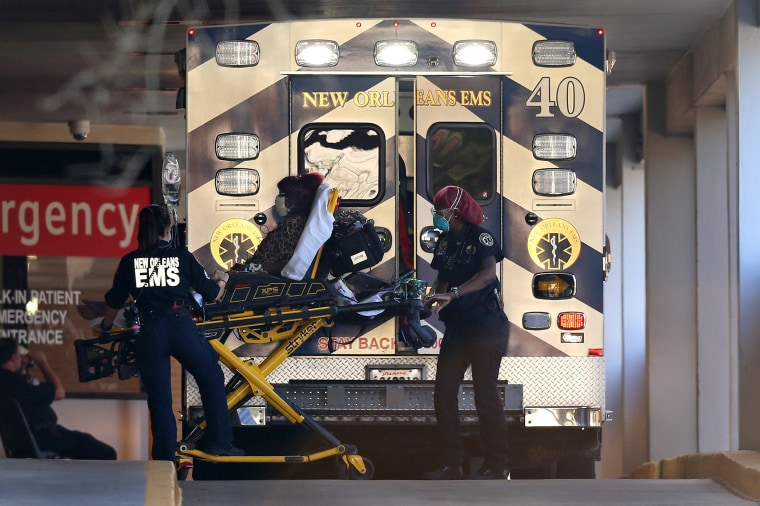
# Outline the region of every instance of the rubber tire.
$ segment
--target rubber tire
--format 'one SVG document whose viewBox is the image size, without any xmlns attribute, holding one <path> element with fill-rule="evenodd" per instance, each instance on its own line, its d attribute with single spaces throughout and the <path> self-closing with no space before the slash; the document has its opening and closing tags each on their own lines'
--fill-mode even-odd
<svg viewBox="0 0 760 506">
<path fill-rule="evenodd" d="M 362 456 L 362 461 L 366 469 L 366 473 L 362 474 L 354 467 L 350 465 L 347 467 L 342 458 L 338 456 L 336 465 L 337 473 L 339 479 L 348 480 L 370 480 L 373 478 L 375 470 L 374 465 L 368 458 Z"/>
<path fill-rule="evenodd" d="M 179 469 L 176 471 L 178 481 L 186 481 L 189 475 L 190 469 L 192 469 L 188 467 L 184 467 Z"/>
</svg>

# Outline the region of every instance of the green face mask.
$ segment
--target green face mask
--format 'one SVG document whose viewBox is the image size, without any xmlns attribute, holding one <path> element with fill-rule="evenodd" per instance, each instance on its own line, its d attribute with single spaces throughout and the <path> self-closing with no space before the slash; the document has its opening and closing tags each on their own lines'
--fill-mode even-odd
<svg viewBox="0 0 760 506">
<path fill-rule="evenodd" d="M 436 213 L 433 217 L 433 223 L 435 227 L 439 229 L 443 232 L 449 232 L 449 221 L 445 218 Z"/>
<path fill-rule="evenodd" d="M 288 209 L 286 205 L 286 197 L 283 195 L 278 195 L 275 199 L 275 210 L 279 216 L 284 217 L 288 214 Z"/>
</svg>

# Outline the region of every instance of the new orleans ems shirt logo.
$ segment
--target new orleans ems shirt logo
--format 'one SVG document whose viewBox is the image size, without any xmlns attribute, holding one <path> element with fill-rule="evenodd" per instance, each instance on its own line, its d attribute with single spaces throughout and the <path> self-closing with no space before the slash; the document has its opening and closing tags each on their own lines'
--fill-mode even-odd
<svg viewBox="0 0 760 506">
<path fill-rule="evenodd" d="M 213 257 L 220 266 L 230 268 L 236 263 L 243 263 L 252 256 L 256 249 L 263 239 L 260 230 L 252 223 L 243 219 L 230 219 L 220 224 L 213 232 L 210 241 L 210 247 Z"/>
<path fill-rule="evenodd" d="M 179 257 L 165 257 L 157 258 L 149 257 L 147 258 L 135 258 L 133 262 L 136 287 L 177 286 L 180 284 L 179 266 Z"/>
<path fill-rule="evenodd" d="M 548 270 L 562 270 L 568 268 L 578 259 L 581 248 L 581 241 L 578 231 L 567 221 L 555 218 L 548 218 L 535 225 L 528 237 L 528 250 L 531 258 L 540 268 Z"/>
</svg>

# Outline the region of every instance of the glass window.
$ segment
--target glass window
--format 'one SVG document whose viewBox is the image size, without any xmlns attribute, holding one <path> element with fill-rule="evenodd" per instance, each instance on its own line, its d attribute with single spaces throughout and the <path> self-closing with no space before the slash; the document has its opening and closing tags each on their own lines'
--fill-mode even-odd
<svg viewBox="0 0 760 506">
<path fill-rule="evenodd" d="M 496 159 L 495 148 L 495 134 L 490 126 L 482 124 L 451 124 L 439 123 L 433 125 L 428 132 L 427 153 L 428 193 L 431 201 L 436 192 L 445 186 L 454 185 L 462 187 L 474 198 L 483 204 L 493 200 L 495 192 Z"/>
<path fill-rule="evenodd" d="M 381 175 L 381 169 L 384 165 L 384 153 L 385 139 L 380 128 L 374 125 L 347 124 L 311 124 L 303 128 L 299 137 L 300 169 L 301 173 L 318 172 L 324 176 L 326 182 L 340 191 L 341 202 L 345 205 L 372 205 L 379 202 L 384 192 L 384 179 Z"/>
<path fill-rule="evenodd" d="M 114 145 L 104 144 L 74 143 L 0 142 L 0 178 L 4 182 L 58 184 L 70 185 L 81 184 L 103 184 L 116 181 L 120 184 L 145 186 L 150 185 L 153 180 L 153 167 L 157 166 L 160 172 L 163 159 L 163 152 L 160 146 Z"/>
</svg>

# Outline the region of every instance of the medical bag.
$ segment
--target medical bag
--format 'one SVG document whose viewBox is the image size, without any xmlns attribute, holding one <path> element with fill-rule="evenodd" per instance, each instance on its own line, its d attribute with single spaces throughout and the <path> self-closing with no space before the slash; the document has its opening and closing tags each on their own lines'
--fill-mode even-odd
<svg viewBox="0 0 760 506">
<path fill-rule="evenodd" d="M 357 211 L 342 211 L 336 216 L 332 236 L 328 241 L 325 249 L 330 267 L 330 273 L 335 276 L 340 276 L 347 273 L 354 273 L 376 266 L 382 259 L 384 250 L 373 220 L 369 220 Z"/>
</svg>

